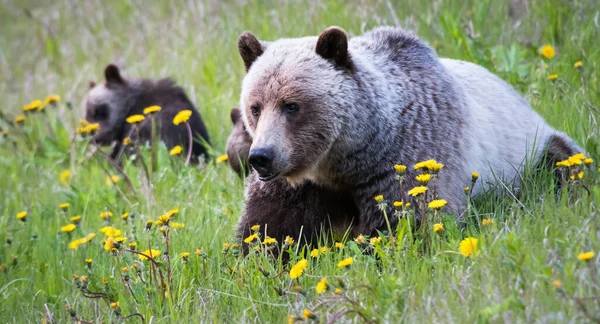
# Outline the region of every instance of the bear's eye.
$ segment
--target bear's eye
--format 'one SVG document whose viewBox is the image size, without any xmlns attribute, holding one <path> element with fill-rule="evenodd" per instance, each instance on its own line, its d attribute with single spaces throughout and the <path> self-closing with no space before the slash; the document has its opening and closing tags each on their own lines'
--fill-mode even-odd
<svg viewBox="0 0 600 324">
<path fill-rule="evenodd" d="M 255 105 L 257 104 L 250 106 L 251 113 L 255 116 L 258 117 L 260 113 L 260 109 L 259 105 Z"/>
<path fill-rule="evenodd" d="M 299 110 L 299 106 L 297 103 L 291 102 L 293 103 L 288 103 L 284 104 L 283 109 L 284 112 L 287 113 L 295 113 Z"/>
<path fill-rule="evenodd" d="M 105 104 L 101 104 L 94 109 L 93 118 L 95 120 L 102 120 L 107 119 L 108 115 L 108 105 Z"/>
</svg>

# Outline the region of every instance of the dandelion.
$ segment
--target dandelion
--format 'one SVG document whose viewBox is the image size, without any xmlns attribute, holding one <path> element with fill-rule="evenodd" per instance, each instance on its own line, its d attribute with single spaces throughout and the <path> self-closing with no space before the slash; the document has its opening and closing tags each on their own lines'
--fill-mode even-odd
<svg viewBox="0 0 600 324">
<path fill-rule="evenodd" d="M 585 154 L 579 153 L 569 157 L 567 160 L 568 161 L 573 165 L 581 165 L 586 158 Z"/>
<path fill-rule="evenodd" d="M 158 219 L 160 222 L 166 225 L 168 225 L 169 222 L 171 218 L 171 215 L 169 214 L 164 214 L 160 216 L 159 215 Z"/>
<path fill-rule="evenodd" d="M 411 206 L 411 203 L 408 203 L 408 202 L 404 204 L 404 208 L 405 207 L 407 208 Z"/>
<path fill-rule="evenodd" d="M 181 153 L 183 150 L 183 149 L 180 145 L 176 145 L 176 146 L 172 148 L 169 152 L 170 155 L 173 156 L 181 154 Z"/>
<path fill-rule="evenodd" d="M 414 169 L 416 170 L 420 170 L 424 169 L 429 170 L 429 167 L 432 166 L 437 163 L 435 160 L 432 159 L 424 161 L 420 162 L 419 162 L 414 165 Z"/>
<path fill-rule="evenodd" d="M 145 254 L 143 255 L 138 255 L 139 259 L 143 261 L 147 260 L 149 259 L 145 256 L 149 256 L 154 259 L 155 258 L 161 254 L 161 251 L 159 250 L 152 249 L 150 250 L 146 250 L 140 253 Z"/>
<path fill-rule="evenodd" d="M 104 219 L 108 219 L 113 216 L 113 213 L 109 211 L 105 211 L 105 212 L 100 213 L 100 218 Z"/>
<path fill-rule="evenodd" d="M 131 138 L 129 137 L 125 137 L 123 140 L 123 144 L 125 145 L 129 145 L 131 142 Z"/>
<path fill-rule="evenodd" d="M 60 101 L 60 96 L 56 95 L 48 95 L 44 100 L 44 104 L 47 105 L 53 105 L 57 102 Z"/>
<path fill-rule="evenodd" d="M 108 174 L 106 178 L 106 183 L 107 185 L 111 185 L 115 184 L 120 180 L 119 176 L 115 175 L 108 176 Z"/>
<path fill-rule="evenodd" d="M 375 237 L 370 239 L 370 244 L 374 246 L 381 244 L 382 239 L 380 238 L 382 237 Z"/>
<path fill-rule="evenodd" d="M 250 231 L 257 232 L 260 230 L 260 225 L 256 224 L 258 225 L 253 225 L 250 229 L 252 230 Z"/>
<path fill-rule="evenodd" d="M 284 241 L 285 244 L 289 246 L 292 246 L 294 243 L 294 239 L 292 237 L 288 236 L 287 235 Z"/>
<path fill-rule="evenodd" d="M 23 222 L 27 221 L 26 220 L 27 215 L 27 211 L 23 211 L 16 214 L 17 219 L 21 220 Z"/>
<path fill-rule="evenodd" d="M 479 177 L 479 173 L 477 172 L 473 172 L 472 175 L 472 182 L 476 182 L 477 181 Z"/>
<path fill-rule="evenodd" d="M 127 239 L 123 237 L 119 237 L 121 236 L 117 237 L 116 236 L 115 241 L 120 244 L 126 243 L 125 242 Z"/>
<path fill-rule="evenodd" d="M 24 115 L 20 115 L 16 117 L 15 118 L 15 122 L 18 123 L 23 123 L 25 121 L 26 117 Z"/>
<path fill-rule="evenodd" d="M 222 155 L 218 157 L 217 156 L 216 163 L 220 163 L 225 162 L 228 160 L 228 155 L 226 154 L 224 155 Z"/>
<path fill-rule="evenodd" d="M 552 81 L 554 81 L 558 78 L 558 74 L 552 74 L 548 76 L 548 79 Z"/>
<path fill-rule="evenodd" d="M 394 208 L 399 209 L 403 206 L 403 202 L 399 201 L 394 201 L 393 204 Z"/>
<path fill-rule="evenodd" d="M 174 117 L 173 122 L 174 125 L 178 125 L 182 123 L 186 123 L 188 121 L 192 114 L 192 111 L 190 110 L 182 110 Z"/>
<path fill-rule="evenodd" d="M 356 243 L 361 244 L 365 243 L 365 239 L 363 235 L 361 234 L 357 236 L 354 240 Z"/>
<path fill-rule="evenodd" d="M 39 109 L 42 105 L 42 101 L 40 100 L 35 100 L 28 104 L 23 107 L 23 111 L 27 112 Z"/>
<path fill-rule="evenodd" d="M 470 191 L 470 187 L 466 187 L 463 189 L 465 193 L 468 193 Z"/>
<path fill-rule="evenodd" d="M 336 288 L 334 292 L 336 295 L 341 295 L 343 292 L 344 291 L 340 288 Z"/>
<path fill-rule="evenodd" d="M 189 252 L 183 252 L 178 255 L 182 258 L 183 262 L 187 262 L 189 258 L 190 254 Z"/>
<path fill-rule="evenodd" d="M 583 179 L 585 174 L 584 171 L 580 171 L 577 175 L 577 178 L 581 180 L 582 179 Z"/>
<path fill-rule="evenodd" d="M 135 250 L 137 246 L 137 243 L 135 242 L 130 242 L 128 245 L 129 248 L 133 250 Z"/>
<path fill-rule="evenodd" d="M 127 117 L 126 121 L 130 124 L 136 124 L 141 122 L 146 118 L 142 115 L 138 114 L 136 115 L 134 115 Z"/>
<path fill-rule="evenodd" d="M 153 220 L 149 220 L 146 222 L 145 229 L 147 231 L 149 231 L 151 229 L 154 222 Z"/>
<path fill-rule="evenodd" d="M 592 259 L 595 255 L 595 252 L 591 251 L 589 252 L 582 253 L 578 255 L 578 260 L 583 261 L 588 261 Z"/>
<path fill-rule="evenodd" d="M 71 250 L 72 249 L 76 249 L 82 244 L 80 239 L 77 239 L 72 241 L 68 244 L 68 246 Z"/>
<path fill-rule="evenodd" d="M 478 239 L 472 237 L 468 237 L 461 241 L 459 245 L 459 251 L 464 257 L 468 257 L 475 254 L 478 254 Z"/>
<path fill-rule="evenodd" d="M 353 257 L 349 257 L 341 261 L 336 265 L 340 268 L 342 268 L 349 267 L 353 262 Z"/>
<path fill-rule="evenodd" d="M 324 276 L 319 282 L 316 287 L 316 291 L 318 294 L 322 294 L 323 293 L 327 290 L 328 286 L 328 283 L 326 278 Z"/>
<path fill-rule="evenodd" d="M 128 219 L 129 215 L 129 213 L 128 212 L 124 212 L 121 216 L 121 219 L 126 220 Z"/>
<path fill-rule="evenodd" d="M 79 215 L 77 215 L 70 218 L 70 219 L 73 224 L 79 224 L 81 220 L 81 216 Z"/>
<path fill-rule="evenodd" d="M 581 70 L 583 66 L 583 65 L 582 61 L 578 61 L 574 63 L 574 68 L 579 69 L 577 70 Z"/>
<path fill-rule="evenodd" d="M 572 163 L 567 160 L 563 160 L 563 161 L 556 162 L 556 166 L 562 168 L 567 168 L 572 166 Z"/>
<path fill-rule="evenodd" d="M 342 249 L 344 247 L 343 243 L 339 242 L 335 242 L 335 248 L 340 249 Z"/>
<path fill-rule="evenodd" d="M 185 225 L 184 223 L 175 222 L 171 222 L 171 227 L 174 229 L 182 229 L 186 226 Z"/>
<path fill-rule="evenodd" d="M 206 254 L 206 253 L 203 249 L 202 247 L 198 247 L 200 248 L 196 248 L 195 252 L 193 253 L 198 256 L 203 256 L 203 258 Z"/>
<path fill-rule="evenodd" d="M 255 233 L 251 235 L 244 239 L 244 243 L 248 244 L 254 241 L 259 239 L 258 235 Z"/>
<path fill-rule="evenodd" d="M 484 218 L 481 222 L 482 226 L 489 226 L 494 224 L 494 220 L 489 218 L 485 219 Z"/>
<path fill-rule="evenodd" d="M 374 199 L 377 203 L 381 203 L 385 200 L 384 199 L 383 195 L 378 195 L 374 197 Z"/>
<path fill-rule="evenodd" d="M 305 309 L 302 316 L 305 319 L 310 319 L 315 317 L 315 316 L 309 309 Z"/>
<path fill-rule="evenodd" d="M 61 227 L 61 232 L 70 233 L 74 230 L 75 230 L 76 226 L 75 224 L 68 224 L 68 225 Z"/>
<path fill-rule="evenodd" d="M 405 174 L 407 167 L 404 165 L 395 164 L 394 167 L 395 171 L 400 175 L 401 175 Z"/>
<path fill-rule="evenodd" d="M 443 231 L 444 227 L 443 224 L 439 223 L 437 223 L 433 225 L 433 228 L 434 232 L 438 233 L 439 232 Z"/>
<path fill-rule="evenodd" d="M 291 267 L 289 274 L 291 279 L 295 279 L 301 276 L 306 269 L 308 265 L 308 261 L 305 259 L 301 259 L 301 260 L 296 263 L 296 264 Z"/>
<path fill-rule="evenodd" d="M 161 111 L 161 107 L 156 105 L 155 105 L 147 107 L 143 110 L 143 114 L 146 115 L 155 113 Z"/>
<path fill-rule="evenodd" d="M 423 186 L 418 186 L 408 191 L 408 194 L 415 197 L 420 195 L 426 192 L 427 191 L 427 187 Z"/>
<path fill-rule="evenodd" d="M 112 226 L 106 226 L 100 229 L 101 234 L 102 232 L 105 236 L 110 237 L 117 237 L 121 235 L 121 231 L 120 230 L 115 228 Z"/>
<path fill-rule="evenodd" d="M 431 178 L 431 175 L 429 174 L 421 174 L 417 176 L 416 175 L 416 180 L 420 182 L 421 184 L 426 185 L 427 185 Z"/>
<path fill-rule="evenodd" d="M 583 160 L 583 163 L 587 166 L 588 166 L 592 165 L 593 161 L 593 159 L 589 158 L 587 158 Z"/>
<path fill-rule="evenodd" d="M 88 258 L 86 259 L 85 260 L 85 264 L 87 267 L 91 267 L 93 260 L 92 258 Z"/>
<path fill-rule="evenodd" d="M 120 246 L 120 242 L 119 244 L 114 237 L 108 237 L 105 241 L 104 248 L 106 251 L 110 251 L 112 252 L 117 251 Z"/>
<path fill-rule="evenodd" d="M 319 255 L 319 249 L 314 249 L 310 252 L 310 256 L 313 257 L 318 257 Z"/>
<path fill-rule="evenodd" d="M 277 240 L 268 236 L 266 236 L 262 243 L 262 244 L 266 245 L 270 245 L 278 243 L 277 242 Z"/>
<path fill-rule="evenodd" d="M 550 45 L 543 45 L 540 50 L 540 54 L 544 57 L 548 59 L 552 59 L 555 55 L 555 49 Z"/>
<path fill-rule="evenodd" d="M 165 214 L 172 216 L 179 214 L 179 209 L 174 209 L 167 211 Z"/>
<path fill-rule="evenodd" d="M 444 165 L 440 163 L 434 163 L 428 167 L 429 171 L 433 173 L 438 173 Z"/>
<path fill-rule="evenodd" d="M 562 286 L 562 282 L 559 280 L 556 280 L 552 281 L 552 286 L 555 288 L 561 288 Z"/>
<path fill-rule="evenodd" d="M 110 306 L 113 310 L 114 308 L 115 310 L 120 308 L 120 306 L 119 302 L 112 302 L 111 304 L 110 302 Z"/>
<path fill-rule="evenodd" d="M 432 200 L 428 205 L 429 208 L 434 209 L 439 209 L 443 207 L 447 204 L 447 201 L 443 199 L 435 199 L 437 200 Z"/>
</svg>

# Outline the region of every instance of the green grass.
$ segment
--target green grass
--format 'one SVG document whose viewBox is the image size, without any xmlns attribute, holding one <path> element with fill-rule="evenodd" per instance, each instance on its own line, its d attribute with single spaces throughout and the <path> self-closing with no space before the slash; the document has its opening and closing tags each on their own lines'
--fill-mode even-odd
<svg viewBox="0 0 600 324">
<path fill-rule="evenodd" d="M 118 300 L 123 317 L 138 312 L 149 322 L 282 322 L 311 308 L 318 321 L 362 322 L 366 319 L 381 322 L 571 322 L 590 321 L 573 297 L 600 296 L 597 257 L 586 263 L 576 259 L 581 251 L 600 251 L 599 220 L 600 185 L 597 167 L 587 170 L 583 182 L 591 194 L 577 184 L 557 201 L 549 175 L 526 172 L 520 197 L 485 195 L 476 199 L 465 226 L 455 226 L 451 215 L 445 216 L 443 234 L 414 235 L 405 222 L 400 226 L 396 244 L 385 243 L 370 255 L 350 239 L 342 250 L 335 249 L 317 258 L 308 257 L 310 266 L 298 280 L 290 280 L 287 267 L 256 252 L 245 258 L 221 251 L 224 242 L 233 243 L 235 226 L 243 207 L 243 182 L 224 164 L 209 163 L 205 168 L 186 167 L 161 148 L 159 167 L 148 186 L 142 173 L 132 162 L 125 167 L 139 197 L 133 197 L 122 179 L 114 186 L 106 185 L 106 172 L 117 174 L 107 163 L 90 156 L 86 140 L 71 140 L 82 113 L 82 102 L 90 80 L 100 81 L 105 65 L 114 61 L 131 77 L 173 77 L 196 103 L 208 127 L 216 154 L 222 154 L 230 127 L 229 110 L 237 105 L 244 68 L 236 49 L 237 35 L 248 29 L 264 40 L 318 34 L 329 25 L 339 25 L 355 36 L 375 26 L 397 24 L 413 30 L 436 47 L 440 56 L 478 62 L 515 86 L 551 125 L 568 133 L 596 159 L 600 158 L 600 76 L 600 29 L 596 18 L 600 9 L 595 1 L 531 0 L 527 8 L 509 16 L 509 1 L 420 1 L 416 0 L 388 1 L 172 1 L 63 1 L 41 4 L 37 1 L 0 1 L 0 58 L 1 128 L 10 132 L 0 139 L 0 285 L 0 321 L 9 323 L 38 322 L 52 316 L 57 323 L 70 320 L 67 304 L 83 320 L 97 322 L 139 322 L 138 318 L 120 319 L 107 303 Z M 103 249 L 100 213 L 107 210 L 114 212 L 112 223 L 142 250 L 147 248 L 149 238 L 154 248 L 164 251 L 166 245 L 159 231 L 144 232 L 145 222 L 177 206 L 181 210 L 175 219 L 186 227 L 170 232 L 172 285 L 166 299 L 150 279 L 149 264 L 124 251 L 113 257 Z M 23 126 L 6 123 L 20 113 L 23 104 L 53 93 L 62 97 L 58 106 L 28 117 Z M 466 259 L 457 253 L 460 240 L 468 236 L 478 237 L 480 254 Z M 107 299 L 86 299 L 71 277 L 86 275 L 90 291 L 106 293 Z M 122 279 L 122 267 L 138 264 L 146 284 L 130 269 L 132 295 Z M 59 230 L 74 214 L 83 216 L 71 239 Z M 75 250 L 67 248 L 69 241 L 96 232 L 93 241 Z M 546 43 L 554 46 L 558 55 L 547 61 L 537 51 Z M 315 286 L 325 276 L 332 290 L 317 296 Z M 583 301 L 588 314 L 600 313 L 596 298 Z M 335 265 L 346 257 L 355 257 L 350 269 L 340 269 Z M 59 173 L 68 169 L 73 173 L 67 186 L 59 182 Z M 119 217 L 123 211 L 136 215 L 125 224 Z M 28 211 L 26 223 L 15 218 L 19 211 Z M 492 226 L 480 226 L 484 217 L 496 220 Z M 71 203 L 67 213 L 59 211 L 59 203 Z M 552 281 L 561 279 L 564 289 L 553 288 Z M 577 60 L 584 62 L 581 72 L 572 66 Z M 191 251 L 188 264 L 178 254 Z M 85 258 L 93 258 L 92 268 L 86 267 Z M 559 78 L 552 83 L 547 76 L 557 73 Z M 167 261 L 157 257 L 166 273 Z M 202 246 L 204 258 L 193 253 Z M 340 297 L 333 290 L 344 287 Z"/>
</svg>

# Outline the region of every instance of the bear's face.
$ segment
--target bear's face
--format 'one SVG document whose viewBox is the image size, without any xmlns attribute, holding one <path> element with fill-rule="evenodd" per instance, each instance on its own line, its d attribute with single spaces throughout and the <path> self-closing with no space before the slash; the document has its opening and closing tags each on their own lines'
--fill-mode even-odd
<svg viewBox="0 0 600 324">
<path fill-rule="evenodd" d="M 306 179 L 318 179 L 318 165 L 327 154 L 338 136 L 340 127 L 343 122 L 343 110 L 349 103 L 350 98 L 345 95 L 350 77 L 348 71 L 351 67 L 347 52 L 347 40 L 344 32 L 336 28 L 333 32 L 338 36 L 329 39 L 330 42 L 323 42 L 324 33 L 330 36 L 327 29 L 318 39 L 314 37 L 295 39 L 285 39 L 270 43 L 259 42 L 251 33 L 245 33 L 239 38 L 238 46 L 248 72 L 243 81 L 240 102 L 244 121 L 253 140 L 249 155 L 249 162 L 257 172 L 261 180 L 266 181 L 282 176 L 292 183 L 299 183 Z"/>
<path fill-rule="evenodd" d="M 121 140 L 124 125 L 128 110 L 129 100 L 132 94 L 129 88 L 126 80 L 122 78 L 118 68 L 113 65 L 109 65 L 105 70 L 105 82 L 101 84 L 90 83 L 90 90 L 87 95 L 84 102 L 85 106 L 85 118 L 88 122 L 100 124 L 100 128 L 94 139 L 99 145 L 109 145 L 115 140 Z"/>
<path fill-rule="evenodd" d="M 237 107 L 231 110 L 231 119 L 233 124 L 233 128 L 227 140 L 226 149 L 229 163 L 233 170 L 240 176 L 248 175 L 249 170 L 248 161 L 248 157 L 252 143 L 252 139 L 246 130 L 241 116 L 241 112 Z"/>
</svg>

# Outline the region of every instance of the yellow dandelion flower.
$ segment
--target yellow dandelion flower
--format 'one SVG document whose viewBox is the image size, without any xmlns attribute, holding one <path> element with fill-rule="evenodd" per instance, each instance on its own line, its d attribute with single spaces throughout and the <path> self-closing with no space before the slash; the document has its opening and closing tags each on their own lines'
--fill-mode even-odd
<svg viewBox="0 0 600 324">
<path fill-rule="evenodd" d="M 120 307 L 120 306 L 119 302 L 112 302 L 111 304 L 110 302 L 110 307 L 113 309 L 119 309 Z"/>
<path fill-rule="evenodd" d="M 175 222 L 171 222 L 171 227 L 174 229 L 181 229 L 185 227 L 185 224 L 183 223 Z"/>
<path fill-rule="evenodd" d="M 408 203 L 408 202 L 404 204 L 404 208 L 405 207 L 407 208 L 411 206 L 411 203 Z"/>
<path fill-rule="evenodd" d="M 434 224 L 433 228 L 434 232 L 438 233 L 439 232 L 443 231 L 444 227 L 443 224 L 439 223 L 435 223 L 437 224 Z"/>
<path fill-rule="evenodd" d="M 178 145 L 174 146 L 169 152 L 170 155 L 173 156 L 181 154 L 181 153 L 183 150 L 182 146 Z"/>
<path fill-rule="evenodd" d="M 326 278 L 324 276 L 319 282 L 316 287 L 316 291 L 318 294 L 322 294 L 323 293 L 327 290 L 328 286 L 328 283 Z"/>
<path fill-rule="evenodd" d="M 128 219 L 129 215 L 129 213 L 128 212 L 124 212 L 123 214 L 122 212 L 121 219 L 126 220 Z"/>
<path fill-rule="evenodd" d="M 477 172 L 473 172 L 472 175 L 472 182 L 476 182 L 477 181 L 479 177 L 479 173 Z"/>
<path fill-rule="evenodd" d="M 220 163 L 224 162 L 228 160 L 228 155 L 226 154 L 224 155 L 222 155 L 218 157 L 217 156 L 216 163 Z"/>
<path fill-rule="evenodd" d="M 268 236 L 266 236 L 262 243 L 262 244 L 267 245 L 276 244 L 277 242 L 277 240 Z"/>
<path fill-rule="evenodd" d="M 425 185 L 427 185 L 431 178 L 431 175 L 427 173 L 428 174 L 421 174 L 417 176 L 416 175 L 416 180 L 422 184 Z"/>
<path fill-rule="evenodd" d="M 313 318 L 314 316 L 310 310 L 309 309 L 305 309 L 302 316 L 305 319 Z"/>
<path fill-rule="evenodd" d="M 568 160 L 572 165 L 581 165 L 586 158 L 585 154 L 579 153 L 569 157 Z"/>
<path fill-rule="evenodd" d="M 195 255 L 200 256 L 206 253 L 204 252 L 203 248 L 199 247 L 201 248 L 196 248 L 195 253 L 194 251 Z"/>
<path fill-rule="evenodd" d="M 137 243 L 135 242 L 130 242 L 128 245 L 129 248 L 135 250 L 136 246 L 137 248 Z"/>
<path fill-rule="evenodd" d="M 414 169 L 417 170 L 427 170 L 432 171 L 432 169 L 437 169 L 438 172 L 443 166 L 442 164 L 436 165 L 438 164 L 436 160 L 431 159 L 429 160 L 423 161 L 418 163 L 414 165 Z"/>
<path fill-rule="evenodd" d="M 61 232 L 69 233 L 76 229 L 76 225 L 74 224 L 69 224 L 62 227 L 61 228 Z"/>
<path fill-rule="evenodd" d="M 548 76 L 548 79 L 552 81 L 554 81 L 558 78 L 558 74 L 552 74 Z"/>
<path fill-rule="evenodd" d="M 117 237 L 121 235 L 121 231 L 120 230 L 115 228 L 112 226 L 106 226 L 100 229 L 101 234 L 102 232 L 105 236 L 110 237 Z"/>
<path fill-rule="evenodd" d="M 143 261 L 147 260 L 149 259 L 145 256 L 149 256 L 154 259 L 160 255 L 161 253 L 161 251 L 160 250 L 152 249 L 150 250 L 146 250 L 140 253 L 145 254 L 143 255 L 138 255 L 139 259 Z"/>
<path fill-rule="evenodd" d="M 81 120 L 80 121 L 80 126 L 83 127 L 88 126 L 89 124 L 89 122 L 87 120 L 83 119 Z"/>
<path fill-rule="evenodd" d="M 335 242 L 335 247 L 339 249 L 342 249 L 344 247 L 343 243 L 339 242 Z"/>
<path fill-rule="evenodd" d="M 256 224 L 258 225 L 253 225 L 250 229 L 252 230 L 250 231 L 257 232 L 260 230 L 260 225 Z"/>
<path fill-rule="evenodd" d="M 100 128 L 100 127 L 99 123 L 93 123 L 86 126 L 86 132 L 88 133 L 92 133 L 99 130 Z"/>
<path fill-rule="evenodd" d="M 563 168 L 571 167 L 572 165 L 572 163 L 567 160 L 562 161 L 556 162 L 556 166 L 559 167 L 565 167 Z"/>
<path fill-rule="evenodd" d="M 577 175 L 578 179 L 581 179 L 579 180 L 583 179 L 585 174 L 584 171 L 580 171 Z"/>
<path fill-rule="evenodd" d="M 71 222 L 73 222 L 75 224 L 79 224 L 81 220 L 81 216 L 79 215 L 75 215 L 77 216 L 74 216 L 70 218 Z"/>
<path fill-rule="evenodd" d="M 171 215 L 169 214 L 164 214 L 160 216 L 159 215 L 158 219 L 161 223 L 166 224 L 168 224 L 171 218 Z"/>
<path fill-rule="evenodd" d="M 544 57 L 548 59 L 552 59 L 555 55 L 555 49 L 550 45 L 543 45 L 540 50 L 540 54 Z"/>
<path fill-rule="evenodd" d="M 382 203 L 384 200 L 384 196 L 382 195 L 378 195 L 374 197 L 374 200 L 378 203 Z"/>
<path fill-rule="evenodd" d="M 173 122 L 174 125 L 178 125 L 182 123 L 186 123 L 188 121 L 192 114 L 192 111 L 190 110 L 182 110 L 174 117 Z"/>
<path fill-rule="evenodd" d="M 105 240 L 104 249 L 107 251 L 117 251 L 120 246 L 120 245 L 116 240 L 114 237 L 109 237 Z"/>
<path fill-rule="evenodd" d="M 394 208 L 399 209 L 403 206 L 403 202 L 399 201 L 394 201 L 393 204 Z"/>
<path fill-rule="evenodd" d="M 433 173 L 437 173 L 442 169 L 444 165 L 440 163 L 434 163 L 428 167 L 429 171 Z"/>
<path fill-rule="evenodd" d="M 25 112 L 32 111 L 38 109 L 42 106 L 42 101 L 40 100 L 35 100 L 23 107 L 23 111 L 27 111 Z"/>
<path fill-rule="evenodd" d="M 431 200 L 433 201 L 429 202 L 428 207 L 432 209 L 439 209 L 443 207 L 447 204 L 447 201 L 443 199 L 437 199 L 435 200 Z"/>
<path fill-rule="evenodd" d="M 426 192 L 427 191 L 427 187 L 423 186 L 418 186 L 408 191 L 408 194 L 415 197 L 420 195 Z"/>
<path fill-rule="evenodd" d="M 87 258 L 86 260 L 85 258 L 85 262 L 87 265 L 92 264 L 93 260 L 92 258 Z"/>
<path fill-rule="evenodd" d="M 147 107 L 143 110 L 143 114 L 146 115 L 154 113 L 161 111 L 161 107 L 156 105 L 155 105 Z"/>
<path fill-rule="evenodd" d="M 44 104 L 47 105 L 55 104 L 55 103 L 60 101 L 60 96 L 56 95 L 48 95 L 44 100 Z"/>
<path fill-rule="evenodd" d="M 314 249 L 310 252 L 310 256 L 313 257 L 318 257 L 319 255 L 319 249 Z"/>
<path fill-rule="evenodd" d="M 354 240 L 356 243 L 361 244 L 365 243 L 365 239 L 363 235 L 361 234 L 357 236 Z"/>
<path fill-rule="evenodd" d="M 117 183 L 120 179 L 120 177 L 116 175 L 108 176 L 107 174 L 106 180 L 106 184 L 108 185 L 112 185 Z"/>
<path fill-rule="evenodd" d="M 336 288 L 334 292 L 336 295 L 341 295 L 343 292 L 344 291 L 340 288 Z"/>
<path fill-rule="evenodd" d="M 76 249 L 82 244 L 80 239 L 77 239 L 72 241 L 68 244 L 68 246 L 71 250 L 72 249 Z"/>
<path fill-rule="evenodd" d="M 583 160 L 584 164 L 587 166 L 589 166 L 593 164 L 593 159 L 589 158 L 587 158 Z"/>
<path fill-rule="evenodd" d="M 69 209 L 67 208 L 71 205 L 68 203 L 61 203 L 59 206 L 59 208 L 64 210 L 65 209 Z"/>
<path fill-rule="evenodd" d="M 552 281 L 552 286 L 555 288 L 561 288 L 562 286 L 562 282 L 559 280 L 556 280 Z"/>
<path fill-rule="evenodd" d="M 287 235 L 284 241 L 285 244 L 289 246 L 292 246 L 294 243 L 294 239 L 292 237 L 288 236 Z"/>
<path fill-rule="evenodd" d="M 27 211 L 23 211 L 16 214 L 17 219 L 18 219 L 24 222 L 26 221 L 27 213 Z"/>
<path fill-rule="evenodd" d="M 226 242 L 224 242 L 223 245 L 223 249 L 229 249 L 231 247 L 230 243 Z"/>
<path fill-rule="evenodd" d="M 330 249 L 326 247 L 322 247 L 319 249 L 320 253 L 320 254 L 324 254 L 330 250 Z"/>
<path fill-rule="evenodd" d="M 254 241 L 259 239 L 258 235 L 255 233 L 251 235 L 244 239 L 244 243 L 248 244 Z"/>
<path fill-rule="evenodd" d="M 127 117 L 126 121 L 130 124 L 136 124 L 141 122 L 145 119 L 144 115 L 136 114 L 138 115 L 134 115 Z"/>
<path fill-rule="evenodd" d="M 381 244 L 381 240 L 382 241 L 381 237 L 374 237 L 370 239 L 370 244 L 374 246 Z"/>
<path fill-rule="evenodd" d="M 109 211 L 105 211 L 105 212 L 100 213 L 100 218 L 105 219 L 107 219 L 113 216 L 113 213 Z"/>
<path fill-rule="evenodd" d="M 86 242 L 88 242 L 92 240 L 96 235 L 95 233 L 92 233 L 88 234 L 85 238 Z"/>
<path fill-rule="evenodd" d="M 116 242 L 121 244 L 125 243 L 127 239 L 123 237 L 116 237 L 115 240 Z"/>
<path fill-rule="evenodd" d="M 337 265 L 339 268 L 343 268 L 348 267 L 353 264 L 353 257 L 349 257 L 339 262 Z"/>
<path fill-rule="evenodd" d="M 462 190 L 466 191 L 464 192 L 467 193 L 470 191 L 470 187 L 466 187 Z"/>
<path fill-rule="evenodd" d="M 125 137 L 123 140 L 123 144 L 125 145 L 129 145 L 131 142 L 131 138 L 129 137 Z"/>
<path fill-rule="evenodd" d="M 183 252 L 179 254 L 179 256 L 186 259 L 189 258 L 190 254 L 190 252 Z"/>
<path fill-rule="evenodd" d="M 400 175 L 401 175 L 405 174 L 407 167 L 404 165 L 395 164 L 394 167 L 395 171 Z"/>
<path fill-rule="evenodd" d="M 582 61 L 578 61 L 574 63 L 574 68 L 581 69 L 583 67 L 583 63 Z"/>
<path fill-rule="evenodd" d="M 465 257 L 470 257 L 468 256 L 479 254 L 478 249 L 478 239 L 472 237 L 468 237 L 466 238 L 460 242 L 459 247 L 459 252 Z"/>
<path fill-rule="evenodd" d="M 20 115 L 16 117 L 14 118 L 16 119 L 14 119 L 16 123 L 23 123 L 25 121 L 26 117 L 24 115 Z"/>
<path fill-rule="evenodd" d="M 489 218 L 485 219 L 484 218 L 481 222 L 482 226 L 487 226 L 492 225 L 494 224 L 494 220 Z"/>
<path fill-rule="evenodd" d="M 595 255 L 595 252 L 591 251 L 589 252 L 582 253 L 578 255 L 578 260 L 583 261 L 588 261 L 592 259 Z"/>
<path fill-rule="evenodd" d="M 301 276 L 308 266 L 308 261 L 305 259 L 301 259 L 301 260 L 296 263 L 296 264 L 291 267 L 289 274 L 291 279 L 295 279 Z"/>
</svg>

